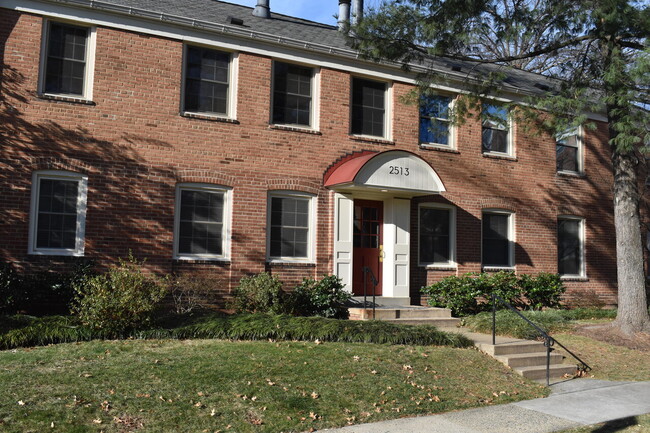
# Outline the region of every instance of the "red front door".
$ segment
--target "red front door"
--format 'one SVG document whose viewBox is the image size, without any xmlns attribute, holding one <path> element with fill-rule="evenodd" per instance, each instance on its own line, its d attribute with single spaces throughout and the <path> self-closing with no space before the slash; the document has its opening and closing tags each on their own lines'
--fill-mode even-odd
<svg viewBox="0 0 650 433">
<path fill-rule="evenodd" d="M 355 200 L 354 207 L 353 265 L 353 295 L 364 296 L 364 278 L 366 278 L 366 295 L 374 294 L 378 296 L 382 295 L 382 287 L 381 282 L 382 278 L 383 242 L 382 236 L 383 226 L 383 201 Z M 364 272 L 364 267 L 368 267 L 374 275 L 378 282 L 375 288 L 370 275 Z"/>
</svg>

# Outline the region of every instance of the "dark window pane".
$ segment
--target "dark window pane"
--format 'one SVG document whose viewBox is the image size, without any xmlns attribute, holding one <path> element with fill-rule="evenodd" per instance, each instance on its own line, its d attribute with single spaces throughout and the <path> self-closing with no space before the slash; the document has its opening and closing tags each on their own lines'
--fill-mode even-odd
<svg viewBox="0 0 650 433">
<path fill-rule="evenodd" d="M 493 152 L 508 153 L 508 112 L 503 106 L 488 104 L 482 104 L 482 152 Z"/>
<path fill-rule="evenodd" d="M 74 249 L 76 245 L 76 230 L 78 207 L 78 181 L 51 179 L 39 179 L 39 186 L 36 237 L 36 248 L 51 248 Z"/>
<path fill-rule="evenodd" d="M 50 93 L 61 93 L 79 95 L 83 95 L 86 62 L 86 44 L 88 33 L 88 28 L 65 25 L 58 23 L 50 23 L 48 38 L 48 44 L 45 74 L 44 91 Z"/>
<path fill-rule="evenodd" d="M 385 83 L 378 82 L 357 78 L 352 79 L 352 118 L 351 133 L 356 134 L 382 136 L 384 135 L 385 95 L 386 87 Z"/>
<path fill-rule="evenodd" d="M 558 273 L 562 275 L 580 275 L 582 266 L 581 260 L 580 243 L 580 221 L 576 220 L 560 219 L 558 222 Z"/>
<path fill-rule="evenodd" d="M 274 91 L 272 120 L 274 123 L 295 124 L 310 126 L 311 90 L 312 69 L 305 67 L 278 62 L 274 62 L 274 82 L 273 87 Z"/>
<path fill-rule="evenodd" d="M 188 111 L 227 114 L 227 107 L 229 80 L 228 74 L 230 59 L 230 54 L 209 49 L 189 46 L 187 50 L 186 59 L 186 70 L 185 93 L 184 109 Z"/>
<path fill-rule="evenodd" d="M 575 147 L 566 146 L 561 144 L 556 144 L 556 163 L 558 171 L 567 171 L 578 172 L 578 149 Z"/>
<path fill-rule="evenodd" d="M 181 190 L 179 207 L 180 211 L 178 254 L 200 254 L 223 255 L 223 229 L 224 193 L 212 191 Z"/>
<path fill-rule="evenodd" d="M 508 238 L 509 222 L 509 216 L 498 214 L 486 214 L 483 214 L 483 247 L 482 262 L 484 266 L 510 266 L 511 262 L 510 253 L 510 242 Z"/>
<path fill-rule="evenodd" d="M 451 98 L 437 95 L 421 95 L 420 100 L 420 143 L 432 143 L 448 145 L 449 127 L 449 106 Z"/>
<path fill-rule="evenodd" d="M 304 258 L 308 257 L 309 215 L 309 199 L 304 198 L 282 197 L 271 197 L 271 206 L 270 249 L 269 254 L 273 257 L 289 257 Z"/>
<path fill-rule="evenodd" d="M 447 263 L 450 259 L 450 224 L 449 226 L 450 211 L 444 209 L 420 208 L 420 236 L 419 240 L 420 258 L 420 262 L 425 263 Z"/>
<path fill-rule="evenodd" d="M 484 127 L 482 131 L 482 146 L 483 152 L 495 152 L 508 153 L 508 131 L 496 129 L 492 129 Z"/>
</svg>

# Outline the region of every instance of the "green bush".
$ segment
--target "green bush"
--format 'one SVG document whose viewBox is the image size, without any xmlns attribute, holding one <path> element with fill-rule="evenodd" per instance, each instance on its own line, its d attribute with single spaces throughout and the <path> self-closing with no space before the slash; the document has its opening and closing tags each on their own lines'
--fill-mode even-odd
<svg viewBox="0 0 650 433">
<path fill-rule="evenodd" d="M 165 283 L 156 277 L 146 275 L 141 271 L 141 264 L 130 254 L 127 260 L 120 260 L 119 265 L 110 269 L 107 273 L 80 280 L 74 284 L 75 294 L 71 311 L 77 315 L 82 324 L 94 330 L 109 336 L 119 336 L 131 330 L 141 328 L 149 323 L 152 314 L 166 294 L 167 289 Z"/>
<path fill-rule="evenodd" d="M 510 310 L 497 311 L 496 318 L 496 334 L 525 339 L 537 339 L 540 335 L 536 330 Z M 546 311 L 525 311 L 521 313 L 542 329 L 548 333 L 557 332 L 566 329 L 569 325 L 569 319 L 564 315 L 562 310 L 548 310 Z M 488 333 L 492 332 L 492 312 L 483 312 L 474 316 L 465 318 L 465 326 L 475 332 Z"/>
<path fill-rule="evenodd" d="M 305 278 L 300 285 L 296 287 L 289 297 L 289 302 L 291 313 L 295 315 L 304 316 L 319 316 L 328 318 L 345 319 L 349 318 L 349 310 L 343 305 L 353 296 L 348 292 L 344 291 L 344 287 L 340 278 L 334 275 L 325 275 L 321 280 L 317 280 Z"/>
<path fill-rule="evenodd" d="M 494 273 L 470 273 L 460 276 L 451 276 L 422 289 L 422 293 L 428 295 L 429 306 L 450 308 L 455 316 L 463 316 L 475 314 L 492 309 L 490 295 L 495 294 L 516 308 L 537 310 L 548 307 L 556 307 L 560 305 L 560 298 L 565 289 L 559 277 L 553 274 L 543 273 L 533 276 L 524 274 L 518 277 L 514 273 L 501 271 Z M 496 308 L 500 309 L 505 308 L 502 304 L 498 303 Z"/>
<path fill-rule="evenodd" d="M 239 285 L 233 290 L 233 298 L 229 306 L 239 313 L 271 313 L 280 314 L 286 312 L 286 295 L 283 291 L 281 281 L 275 276 L 263 272 L 258 274 L 241 278 Z"/>
<path fill-rule="evenodd" d="M 11 264 L 7 263 L 2 263 L 0 266 L 0 313 L 11 313 L 16 311 L 17 304 L 19 301 L 19 295 L 18 288 L 20 281 L 17 273 Z"/>
<path fill-rule="evenodd" d="M 533 310 L 540 310 L 544 308 L 558 308 L 560 305 L 561 297 L 566 289 L 563 284 L 559 275 L 548 273 L 540 273 L 535 276 L 524 274 L 519 277 L 519 285 L 521 288 L 522 295 L 526 298 L 529 308 Z"/>
</svg>

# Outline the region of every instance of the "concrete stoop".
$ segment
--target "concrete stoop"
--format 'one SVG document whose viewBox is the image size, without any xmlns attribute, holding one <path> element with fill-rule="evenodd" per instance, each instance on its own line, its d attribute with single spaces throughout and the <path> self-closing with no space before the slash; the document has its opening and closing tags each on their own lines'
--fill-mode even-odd
<svg viewBox="0 0 650 433">
<path fill-rule="evenodd" d="M 542 342 L 498 338 L 496 346 L 486 342 L 475 341 L 476 346 L 482 351 L 496 359 L 512 369 L 519 374 L 531 380 L 546 380 L 546 348 Z M 551 351 L 550 360 L 549 375 L 551 379 L 557 379 L 576 375 L 577 368 L 575 364 L 563 364 L 564 356 L 556 352 Z"/>
<path fill-rule="evenodd" d="M 418 306 L 376 306 L 373 312 L 373 307 L 349 307 L 350 320 L 370 320 L 375 319 L 395 323 L 415 325 L 431 325 L 439 327 L 454 327 L 460 325 L 460 319 L 452 317 L 450 309 Z"/>
</svg>

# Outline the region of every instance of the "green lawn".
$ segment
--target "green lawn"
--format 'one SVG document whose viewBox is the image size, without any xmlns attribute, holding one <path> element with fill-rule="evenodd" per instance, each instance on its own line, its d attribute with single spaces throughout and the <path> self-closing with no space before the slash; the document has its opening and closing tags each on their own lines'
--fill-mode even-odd
<svg viewBox="0 0 650 433">
<path fill-rule="evenodd" d="M 193 340 L 127 340 L 74 343 L 0 351 L 0 431 L 7 432 L 141 432 L 258 432 L 301 431 L 460 409 L 540 397 L 548 392 L 541 386 L 525 380 L 490 358 L 472 349 L 456 349 L 447 347 L 335 343 Z"/>
</svg>

